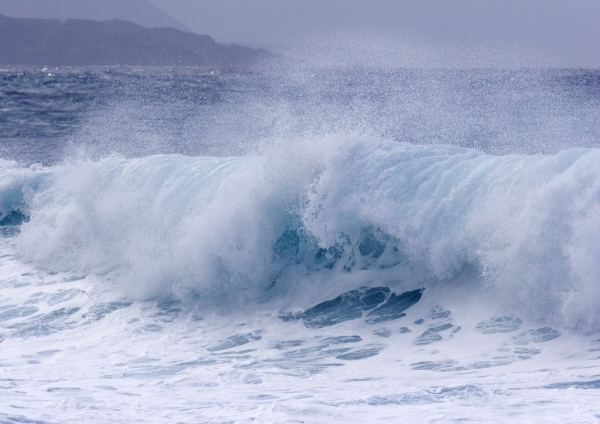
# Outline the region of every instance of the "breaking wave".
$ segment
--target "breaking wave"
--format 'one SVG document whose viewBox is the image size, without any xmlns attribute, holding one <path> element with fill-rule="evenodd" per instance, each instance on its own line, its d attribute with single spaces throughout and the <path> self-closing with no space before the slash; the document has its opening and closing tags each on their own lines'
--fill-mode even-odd
<svg viewBox="0 0 600 424">
<path fill-rule="evenodd" d="M 253 157 L 192 157 L 164 154 L 129 160 L 118 156 L 45 168 L 21 168 L 10 162 L 0 163 L 0 224 L 21 224 L 16 241 L 20 259 L 47 271 L 105 275 L 115 288 L 134 298 L 172 297 L 227 304 L 234 298 L 247 304 L 280 298 L 287 306 L 308 305 L 359 288 L 386 285 L 398 292 L 433 287 L 472 287 L 492 301 L 529 316 L 589 331 L 600 328 L 600 172 L 600 149 L 569 149 L 554 155 L 519 155 L 493 156 L 462 147 L 410 145 L 366 134 L 349 136 L 333 135 L 310 141 L 289 143 Z"/>
</svg>

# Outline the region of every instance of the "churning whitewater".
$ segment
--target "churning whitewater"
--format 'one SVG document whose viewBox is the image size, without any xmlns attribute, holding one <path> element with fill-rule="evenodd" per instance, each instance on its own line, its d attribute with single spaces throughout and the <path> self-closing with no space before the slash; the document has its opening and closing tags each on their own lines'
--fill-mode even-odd
<svg viewBox="0 0 600 424">
<path fill-rule="evenodd" d="M 600 419 L 597 397 L 600 381 L 600 153 L 597 147 L 556 149 L 545 154 L 519 153 L 496 155 L 472 147 L 431 143 L 407 143 L 373 130 L 299 133 L 287 139 L 273 133 L 260 147 L 244 155 L 188 155 L 158 151 L 147 154 L 90 154 L 45 164 L 29 164 L 18 155 L 0 162 L 0 422 L 300 422 L 459 421 L 498 422 L 510 416 L 513 421 L 588 422 Z"/>
</svg>

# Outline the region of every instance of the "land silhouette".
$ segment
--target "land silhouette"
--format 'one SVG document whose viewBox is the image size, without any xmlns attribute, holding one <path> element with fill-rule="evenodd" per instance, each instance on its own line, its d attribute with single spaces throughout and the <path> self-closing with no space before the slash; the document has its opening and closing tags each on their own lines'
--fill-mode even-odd
<svg viewBox="0 0 600 424">
<path fill-rule="evenodd" d="M 16 18 L 57 19 L 63 20 L 68 19 L 85 19 L 103 21 L 118 19 L 128 21 L 148 28 L 169 27 L 187 31 L 191 30 L 167 13 L 146 0 L 0 0 L 0 14 Z"/>
<path fill-rule="evenodd" d="M 218 43 L 208 35 L 200 35 L 171 28 L 147 28 L 122 20 L 99 21 L 79 19 L 69 19 L 65 20 L 16 18 L 0 15 L 0 65 L 48 66 L 178 66 L 201 67 L 243 67 L 255 65 L 273 57 L 271 53 L 263 49 L 254 49 L 233 44 L 224 44 Z"/>
</svg>

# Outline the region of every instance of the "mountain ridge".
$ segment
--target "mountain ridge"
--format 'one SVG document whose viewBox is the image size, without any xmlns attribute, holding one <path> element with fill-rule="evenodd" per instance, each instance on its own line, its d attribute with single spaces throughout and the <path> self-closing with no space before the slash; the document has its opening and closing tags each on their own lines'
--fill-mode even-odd
<svg viewBox="0 0 600 424">
<path fill-rule="evenodd" d="M 14 0 L 0 0 L 0 14 L 16 18 L 49 19 L 57 19 L 61 20 L 72 19 L 88 19 L 100 21 L 118 19 L 128 21 L 149 28 L 170 27 L 185 31 L 191 32 L 189 28 L 163 10 L 146 0 Z"/>
<path fill-rule="evenodd" d="M 0 14 L 0 64 L 5 65 L 46 66 L 117 66 L 121 65 L 142 66 L 240 67 L 255 65 L 273 56 L 270 52 L 260 49 L 254 49 L 233 44 L 229 45 L 220 44 L 208 35 L 200 35 L 171 28 L 146 28 L 128 21 L 118 20 L 100 21 L 75 19 L 59 20 L 51 19 L 13 18 Z"/>
</svg>

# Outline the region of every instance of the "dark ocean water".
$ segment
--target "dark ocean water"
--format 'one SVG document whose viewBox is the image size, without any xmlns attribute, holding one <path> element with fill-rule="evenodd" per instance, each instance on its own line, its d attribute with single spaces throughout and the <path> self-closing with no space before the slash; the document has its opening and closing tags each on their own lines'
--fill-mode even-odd
<svg viewBox="0 0 600 424">
<path fill-rule="evenodd" d="M 499 71 L 495 70 L 448 71 L 444 70 L 415 70 L 383 71 L 368 69 L 343 70 L 301 69 L 294 71 L 223 71 L 172 69 L 16 69 L 0 71 L 0 150 L 2 157 L 25 163 L 53 164 L 65 159 L 82 145 L 89 154 L 98 156 L 115 153 L 136 157 L 159 153 L 206 154 L 218 155 L 241 154 L 265 139 L 295 138 L 308 135 L 359 131 L 368 131 L 384 137 L 416 144 L 444 144 L 476 148 L 490 154 L 526 153 L 553 153 L 571 147 L 598 147 L 600 136 L 600 75 L 599 71 L 569 70 L 544 71 L 532 70 Z"/>
</svg>

